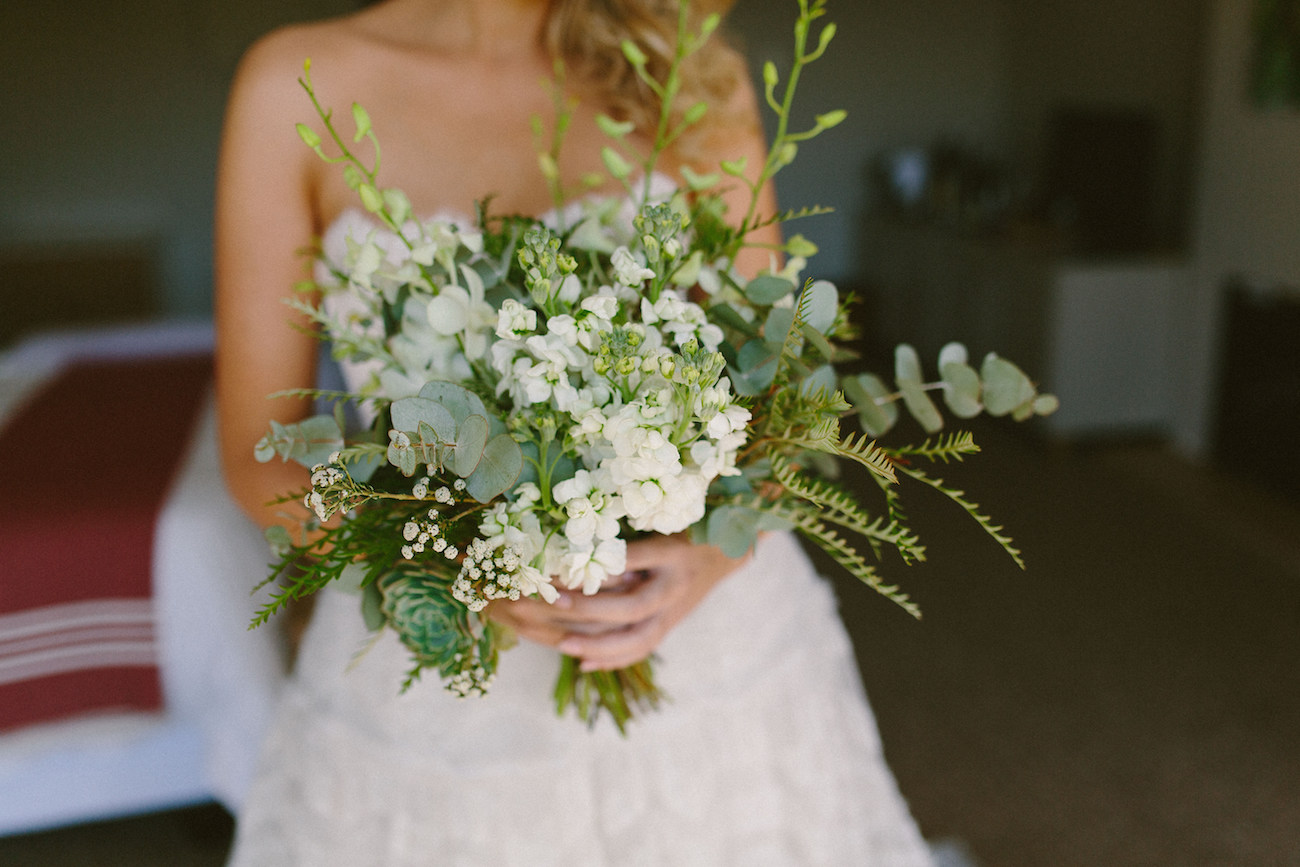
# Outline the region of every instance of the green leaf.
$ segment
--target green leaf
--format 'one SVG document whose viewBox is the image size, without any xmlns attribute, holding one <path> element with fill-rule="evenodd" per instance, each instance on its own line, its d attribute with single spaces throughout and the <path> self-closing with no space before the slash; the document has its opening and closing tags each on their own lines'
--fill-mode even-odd
<svg viewBox="0 0 1300 867">
<path fill-rule="evenodd" d="M 518 443 L 507 434 L 499 434 L 488 441 L 477 467 L 466 479 L 467 491 L 479 503 L 488 503 L 511 488 L 519 478 L 523 469 L 523 455 Z"/>
<path fill-rule="evenodd" d="M 601 150 L 601 156 L 606 168 L 615 179 L 622 180 L 630 176 L 633 168 L 612 148 L 607 146 Z"/>
<path fill-rule="evenodd" d="M 763 340 L 777 352 L 783 346 L 793 324 L 795 313 L 793 308 L 772 308 L 769 312 L 763 330 Z"/>
<path fill-rule="evenodd" d="M 372 127 L 371 120 L 366 110 L 358 103 L 353 103 L 352 108 L 353 119 L 356 127 L 356 131 L 353 139 L 354 143 L 360 142 L 365 136 L 371 132 Z"/>
<path fill-rule="evenodd" d="M 313 149 L 320 148 L 322 143 L 320 136 L 313 130 L 305 124 L 299 122 L 296 127 L 299 136 L 306 145 Z"/>
<path fill-rule="evenodd" d="M 1056 395 L 1052 394 L 1041 394 L 1032 401 L 1032 407 L 1035 414 L 1043 416 L 1049 415 L 1055 412 L 1059 409 L 1060 402 Z"/>
<path fill-rule="evenodd" d="M 867 435 L 877 438 L 888 432 L 897 423 L 898 409 L 891 392 L 880 378 L 873 374 L 864 373 L 851 377 L 846 377 L 842 382 L 843 390 L 858 412 L 860 424 Z"/>
<path fill-rule="evenodd" d="M 680 170 L 681 175 L 691 190 L 697 192 L 705 190 L 710 188 L 717 184 L 720 179 L 719 173 L 699 174 L 694 171 L 688 166 L 683 166 Z"/>
<path fill-rule="evenodd" d="M 418 430 L 421 424 L 427 424 L 442 442 L 446 443 L 455 440 L 457 424 L 454 414 L 441 401 L 422 396 L 399 399 L 391 405 L 392 428 L 409 434 Z"/>
<path fill-rule="evenodd" d="M 744 288 L 744 294 L 751 303 L 762 306 L 769 306 L 788 296 L 794 291 L 795 287 L 791 281 L 775 275 L 762 275 L 749 281 Z"/>
<path fill-rule="evenodd" d="M 478 465 L 488 440 L 490 429 L 489 421 L 483 415 L 469 415 L 458 427 L 453 456 L 454 461 L 453 470 L 458 477 L 464 478 L 470 475 Z"/>
<path fill-rule="evenodd" d="M 970 418 L 979 414 L 983 408 L 981 401 L 981 381 L 978 372 L 967 363 L 967 355 L 965 346 L 959 343 L 949 343 L 943 347 L 940 353 L 938 365 L 943 384 L 944 400 L 951 411 L 960 418 Z"/>
<path fill-rule="evenodd" d="M 984 403 L 988 413 L 993 416 L 1000 416 L 1012 413 L 1035 398 L 1036 390 L 1031 380 L 1013 363 L 990 352 L 985 358 L 981 367 L 981 372 L 984 384 Z"/>
<path fill-rule="evenodd" d="M 439 380 L 431 380 L 422 387 L 418 396 L 437 403 L 449 412 L 458 424 L 472 415 L 490 416 L 481 398 L 471 391 L 455 383 Z"/>
<path fill-rule="evenodd" d="M 761 531 L 786 530 L 792 528 L 790 522 L 776 515 L 739 505 L 722 505 L 711 510 L 707 518 L 706 541 L 722 550 L 728 557 L 739 558 L 753 550 Z"/>
<path fill-rule="evenodd" d="M 786 252 L 791 256 L 808 259 L 816 255 L 819 249 L 817 245 L 800 234 L 796 234 L 789 239 L 786 244 Z"/>
<path fill-rule="evenodd" d="M 739 395 L 746 396 L 756 396 L 765 392 L 772 382 L 778 368 L 779 357 L 771 344 L 761 340 L 751 340 L 742 346 L 737 356 L 737 361 L 731 370 L 733 385 Z"/>
<path fill-rule="evenodd" d="M 833 367 L 829 365 L 822 365 L 816 369 L 800 383 L 800 389 L 805 394 L 814 394 L 820 391 L 828 393 L 834 392 L 838 381 L 837 375 Z"/>
<path fill-rule="evenodd" d="M 801 335 L 820 353 L 822 357 L 829 360 L 834 357 L 835 349 L 827 338 L 821 332 L 804 322 L 801 326 Z"/>
<path fill-rule="evenodd" d="M 798 302 L 802 315 L 802 320 L 822 334 L 826 334 L 834 324 L 838 310 L 838 292 L 835 286 L 827 280 L 817 280 L 804 289 Z"/>
<path fill-rule="evenodd" d="M 921 365 L 915 349 L 910 344 L 899 344 L 895 351 L 895 380 L 907 409 L 928 433 L 935 433 L 943 427 L 942 417 L 923 388 Z"/>
<path fill-rule="evenodd" d="M 635 130 L 635 123 L 628 121 L 619 122 L 602 113 L 597 115 L 596 122 L 599 129 L 607 136 L 620 140 L 624 138 Z"/>
<path fill-rule="evenodd" d="M 326 462 L 333 453 L 343 448 L 344 443 L 341 431 L 333 416 L 322 414 L 305 419 L 298 423 L 284 424 L 272 421 L 270 433 L 262 438 L 255 448 L 255 458 L 265 463 L 277 454 L 285 461 L 292 460 L 309 468 Z"/>
</svg>

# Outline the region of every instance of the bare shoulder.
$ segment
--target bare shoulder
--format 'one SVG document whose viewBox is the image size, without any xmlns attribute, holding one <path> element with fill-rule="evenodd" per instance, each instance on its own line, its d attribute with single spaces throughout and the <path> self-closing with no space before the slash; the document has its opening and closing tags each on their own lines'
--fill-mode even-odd
<svg viewBox="0 0 1300 867">
<path fill-rule="evenodd" d="M 255 112 L 266 111 L 281 116 L 284 108 L 302 109 L 308 105 L 298 80 L 303 76 L 305 62 L 310 61 L 313 67 L 312 77 L 318 91 L 328 90 L 330 81 L 350 75 L 364 57 L 368 41 L 363 18 L 357 14 L 343 17 L 283 26 L 259 38 L 244 54 L 237 70 L 231 97 L 236 104 L 242 103 Z"/>
</svg>

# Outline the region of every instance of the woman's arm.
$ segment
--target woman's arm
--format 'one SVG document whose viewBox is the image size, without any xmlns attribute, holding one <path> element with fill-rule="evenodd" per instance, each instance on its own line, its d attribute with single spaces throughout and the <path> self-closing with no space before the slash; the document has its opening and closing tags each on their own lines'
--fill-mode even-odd
<svg viewBox="0 0 1300 867">
<path fill-rule="evenodd" d="M 295 523 L 282 515 L 302 507 L 295 504 L 268 505 L 275 496 L 306 487 L 306 475 L 296 463 L 257 463 L 253 457 L 255 443 L 268 430 L 270 419 L 289 421 L 308 415 L 310 401 L 267 398 L 272 392 L 314 385 L 317 342 L 307 330 L 308 322 L 285 303 L 295 283 L 310 274 L 310 259 L 303 252 L 311 247 L 317 228 L 308 157 L 315 158 L 297 136 L 292 119 L 302 114 L 304 97 L 297 83 L 303 56 L 292 32 L 281 32 L 259 41 L 241 62 L 229 100 L 218 167 L 215 226 L 216 383 L 221 450 L 226 481 L 235 499 L 258 524 Z"/>
</svg>

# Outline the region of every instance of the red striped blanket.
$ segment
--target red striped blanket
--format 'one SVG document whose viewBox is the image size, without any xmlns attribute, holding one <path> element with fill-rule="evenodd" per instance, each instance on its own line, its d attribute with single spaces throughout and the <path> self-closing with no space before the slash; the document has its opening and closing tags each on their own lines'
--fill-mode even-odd
<svg viewBox="0 0 1300 867">
<path fill-rule="evenodd" d="M 71 364 L 21 407 L 0 432 L 0 731 L 79 714 L 116 709 L 157 710 L 162 704 L 154 636 L 151 565 L 154 527 L 185 451 L 212 372 L 207 355 L 141 359 L 84 361 Z"/>
</svg>

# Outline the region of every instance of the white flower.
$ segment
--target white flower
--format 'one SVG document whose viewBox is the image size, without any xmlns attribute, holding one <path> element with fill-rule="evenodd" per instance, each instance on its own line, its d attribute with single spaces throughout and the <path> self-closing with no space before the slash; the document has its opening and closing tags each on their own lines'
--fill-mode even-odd
<svg viewBox="0 0 1300 867">
<path fill-rule="evenodd" d="M 620 574 L 626 569 L 626 543 L 621 539 L 615 538 L 604 541 L 593 547 L 571 549 L 562 557 L 562 581 L 571 589 L 581 587 L 584 594 L 590 595 L 596 593 L 609 576 Z"/>
<path fill-rule="evenodd" d="M 438 294 L 428 302 L 427 315 L 429 324 L 435 332 L 447 336 L 460 335 L 465 354 L 471 360 L 482 357 L 487 347 L 486 332 L 497 326 L 498 312 L 484 300 L 484 287 L 481 277 L 468 266 L 462 266 L 462 275 L 467 286 L 451 285 L 442 287 Z"/>
<path fill-rule="evenodd" d="M 698 472 L 682 472 L 661 481 L 648 481 L 636 486 L 623 489 L 622 494 L 629 516 L 629 523 L 634 529 L 669 534 L 681 532 L 704 517 L 707 483 Z"/>
<path fill-rule="evenodd" d="M 593 539 L 608 540 L 618 536 L 619 527 L 618 520 L 623 516 L 621 501 L 600 483 L 604 480 L 601 473 L 592 473 L 585 469 L 579 469 L 574 477 L 556 484 L 552 492 L 556 503 L 564 507 L 568 517 L 564 532 L 566 537 L 574 547 L 591 546 Z"/>
<path fill-rule="evenodd" d="M 617 298 L 610 287 L 601 287 L 596 294 L 583 299 L 581 303 L 581 309 L 590 313 L 603 320 L 612 321 L 619 311 L 619 303 Z"/>
<path fill-rule="evenodd" d="M 706 426 L 706 432 L 709 437 L 715 440 L 719 440 L 730 434 L 744 430 L 751 417 L 751 413 L 748 409 L 733 404 L 725 407 L 710 418 Z"/>
<path fill-rule="evenodd" d="M 634 257 L 626 247 L 620 247 L 612 254 L 611 261 L 617 282 L 624 286 L 631 288 L 639 287 L 644 281 L 655 278 L 655 272 L 646 267 Z"/>
<path fill-rule="evenodd" d="M 514 299 L 505 299 L 498 314 L 496 329 L 496 335 L 503 340 L 520 339 L 526 337 L 536 330 L 537 324 L 537 312 Z"/>
</svg>

